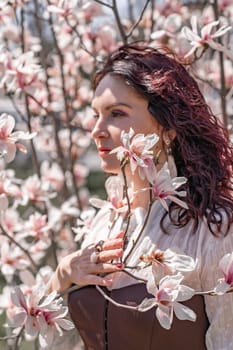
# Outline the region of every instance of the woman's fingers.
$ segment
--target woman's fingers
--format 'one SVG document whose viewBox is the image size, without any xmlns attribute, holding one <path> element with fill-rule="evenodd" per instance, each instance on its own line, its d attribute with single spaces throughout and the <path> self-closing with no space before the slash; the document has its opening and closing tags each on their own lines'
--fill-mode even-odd
<svg viewBox="0 0 233 350">
<path fill-rule="evenodd" d="M 104 264 L 98 263 L 100 264 L 96 264 L 95 273 L 102 274 L 117 272 L 121 271 L 123 268 L 123 264 L 121 263 L 112 264 L 102 263 Z"/>
<path fill-rule="evenodd" d="M 118 249 L 108 250 L 98 253 L 98 262 L 102 262 L 102 263 L 119 258 L 120 257 L 123 255 L 123 249 L 121 248 Z"/>
<path fill-rule="evenodd" d="M 125 232 L 121 231 L 113 237 L 105 241 L 102 246 L 102 250 L 110 250 L 119 248 L 123 247 L 123 243 L 124 233 Z"/>
<path fill-rule="evenodd" d="M 111 286 L 113 281 L 112 278 L 111 278 L 107 276 L 103 277 L 95 275 L 90 274 L 85 276 L 85 285 L 94 285 L 107 286 Z"/>
</svg>

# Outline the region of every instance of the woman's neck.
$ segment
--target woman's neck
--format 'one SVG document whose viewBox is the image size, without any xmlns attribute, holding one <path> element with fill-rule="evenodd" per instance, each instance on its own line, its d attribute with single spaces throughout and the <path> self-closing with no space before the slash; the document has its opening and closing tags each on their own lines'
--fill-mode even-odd
<svg viewBox="0 0 233 350">
<path fill-rule="evenodd" d="M 133 191 L 133 198 L 131 207 L 134 209 L 138 207 L 147 208 L 148 208 L 149 202 L 150 201 L 149 188 L 150 185 L 147 179 L 143 180 L 137 175 L 134 175 L 131 180 L 131 187 Z"/>
</svg>

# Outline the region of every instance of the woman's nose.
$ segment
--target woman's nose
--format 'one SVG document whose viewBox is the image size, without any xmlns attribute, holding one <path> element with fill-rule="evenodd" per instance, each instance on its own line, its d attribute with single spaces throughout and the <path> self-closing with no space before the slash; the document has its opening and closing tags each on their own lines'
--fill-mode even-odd
<svg viewBox="0 0 233 350">
<path fill-rule="evenodd" d="M 106 126 L 103 121 L 99 118 L 96 123 L 93 129 L 91 134 L 92 136 L 92 138 L 96 139 L 101 138 L 108 137 L 108 131 Z"/>
</svg>

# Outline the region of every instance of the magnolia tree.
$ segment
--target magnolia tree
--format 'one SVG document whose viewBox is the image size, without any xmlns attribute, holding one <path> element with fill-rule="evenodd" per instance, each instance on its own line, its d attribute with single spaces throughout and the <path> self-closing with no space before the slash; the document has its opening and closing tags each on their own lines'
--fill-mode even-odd
<svg viewBox="0 0 233 350">
<path fill-rule="evenodd" d="M 140 176 L 147 178 L 150 185 L 151 201 L 159 200 L 167 211 L 166 199 L 173 200 L 180 205 L 186 207 L 185 202 L 179 198 L 186 195 L 177 189 L 185 182 L 186 178 L 172 178 L 166 164 L 159 172 L 151 170 L 151 148 L 158 140 L 156 135 L 134 135 L 133 129 L 128 133 L 122 132 L 122 146 L 114 151 L 121 162 L 123 177 L 108 180 L 106 187 L 108 200 L 94 199 L 90 202 L 86 179 L 92 169 L 87 165 L 89 151 L 92 147 L 90 133 L 94 122 L 89 105 L 92 97 L 91 80 L 94 73 L 109 53 L 121 44 L 141 40 L 148 42 L 151 46 L 171 48 L 196 78 L 211 107 L 229 130 L 229 138 L 232 132 L 233 58 L 232 48 L 233 42 L 232 27 L 233 9 L 232 0 L 213 0 L 204 5 L 201 1 L 187 2 L 172 0 L 157 2 L 153 0 L 142 1 L 92 0 L 0 0 L 0 87 L 2 100 L 0 122 L 0 244 L 0 263 L 2 287 L 0 298 L 0 308 L 5 326 L 1 339 L 7 349 L 20 349 L 23 339 L 35 342 L 35 348 L 50 348 L 57 336 L 74 328 L 67 316 L 67 308 L 61 297 L 55 293 L 47 294 L 47 284 L 58 262 L 62 257 L 78 248 L 83 237 L 87 234 L 95 213 L 93 206 L 107 205 L 114 215 L 125 215 L 129 225 L 130 211 L 130 191 L 124 191 L 125 167 L 129 162 L 132 171 L 139 171 Z M 196 292 L 181 284 L 185 272 L 193 269 L 196 265 L 191 258 L 168 250 L 163 252 L 157 251 L 141 257 L 141 266 L 151 266 L 153 278 L 145 282 L 149 291 L 154 297 L 135 307 L 142 312 L 156 306 L 156 315 L 162 326 L 169 329 L 172 323 L 173 310 L 180 319 L 195 320 L 195 313 L 178 302 L 191 298 Z M 220 268 L 223 272 L 223 279 L 216 282 L 216 288 L 205 293 L 220 294 L 230 291 L 232 286 L 233 255 L 229 254 L 220 260 Z M 11 116 L 5 108 L 6 104 L 12 106 Z M 28 153 L 24 158 L 17 155 L 21 152 Z M 167 305 L 164 309 L 164 299 Z"/>
</svg>

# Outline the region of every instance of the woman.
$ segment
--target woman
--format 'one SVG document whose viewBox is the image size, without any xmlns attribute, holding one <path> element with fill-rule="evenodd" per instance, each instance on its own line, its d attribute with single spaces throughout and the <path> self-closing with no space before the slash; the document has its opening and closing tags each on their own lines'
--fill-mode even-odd
<svg viewBox="0 0 233 350">
<path fill-rule="evenodd" d="M 159 248 L 163 251 L 173 247 L 192 257 L 196 262 L 195 269 L 185 275 L 185 283 L 196 290 L 212 290 L 221 274 L 218 268 L 219 261 L 225 254 L 233 251 L 232 224 L 233 220 L 232 171 L 233 149 L 228 143 L 226 133 L 208 108 L 195 82 L 180 63 L 173 58 L 152 48 L 134 45 L 122 46 L 111 54 L 101 71 L 97 73 L 94 83 L 95 92 L 92 107 L 95 112 L 96 122 L 92 134 L 98 149 L 104 172 L 112 174 L 120 174 L 122 165 L 113 150 L 122 145 L 122 136 L 130 138 L 131 133 L 148 135 L 157 134 L 160 139 L 151 143 L 155 162 L 148 166 L 150 177 L 141 175 L 127 164 L 124 173 L 133 195 L 128 199 L 131 219 L 127 222 L 127 214 L 119 208 L 113 220 L 113 211 L 109 205 L 104 206 L 93 221 L 90 232 L 83 241 L 82 249 L 64 258 L 60 263 L 51 281 L 51 288 L 59 292 L 63 291 L 71 285 L 76 284 L 82 288 L 70 294 L 69 301 L 71 316 L 80 332 L 87 349 L 171 349 L 186 348 L 196 350 L 204 349 L 213 350 L 233 349 L 233 338 L 231 327 L 233 300 L 232 292 L 221 296 L 205 296 L 204 302 L 201 296 L 196 296 L 186 302 L 197 314 L 197 322 L 174 320 L 170 330 L 162 328 L 156 318 L 154 309 L 142 312 L 116 306 L 106 298 L 106 294 L 119 303 L 134 306 L 140 304 L 145 297 L 151 297 L 142 280 L 150 280 L 151 267 L 138 269 L 142 256 Z M 167 161 L 170 169 L 170 175 L 183 179 L 180 195 L 186 194 L 185 202 L 170 197 L 168 213 L 164 208 L 164 201 L 155 200 L 151 207 L 151 183 L 153 184 L 153 172 L 163 171 Z M 95 286 L 102 286 L 102 293 Z"/>
</svg>

